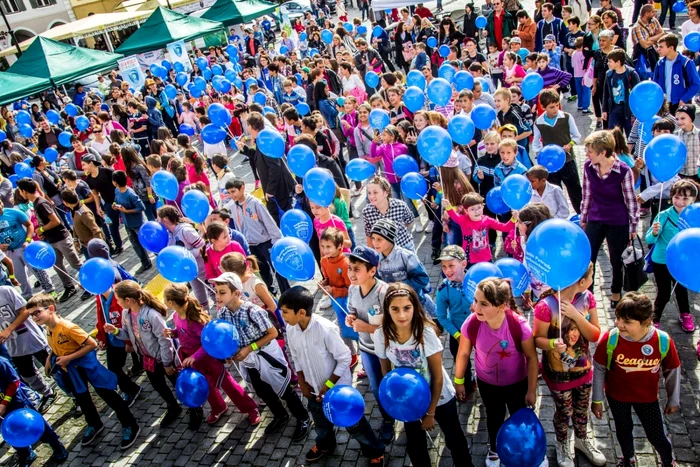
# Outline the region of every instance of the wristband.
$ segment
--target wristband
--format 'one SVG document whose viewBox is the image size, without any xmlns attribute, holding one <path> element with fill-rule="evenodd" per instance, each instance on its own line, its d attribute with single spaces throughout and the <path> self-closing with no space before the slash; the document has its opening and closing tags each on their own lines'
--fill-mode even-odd
<svg viewBox="0 0 700 467">
<path fill-rule="evenodd" d="M 15 279 L 15 275 L 8 275 L 8 278 L 11 279 Z"/>
<path fill-rule="evenodd" d="M 26 243 L 30 243 L 32 242 L 32 238 L 31 237 L 27 237 L 25 240 Z"/>
<path fill-rule="evenodd" d="M 429 416 L 434 417 L 435 415 L 435 413 L 426 413 L 425 416 Z"/>
<path fill-rule="evenodd" d="M 324 385 L 330 389 L 332 389 L 335 385 L 336 384 L 329 380 L 326 380 Z"/>
<path fill-rule="evenodd" d="M 453 380 L 455 384 L 458 384 L 463 385 L 465 383 L 465 379 L 464 377 L 460 378 L 454 377 Z"/>
<path fill-rule="evenodd" d="M 553 339 L 549 339 L 549 345 L 550 349 L 554 349 L 555 340 L 557 339 L 551 338 Z"/>
<path fill-rule="evenodd" d="M 153 195 L 148 195 L 149 200 L 150 199 L 154 199 Z"/>
<path fill-rule="evenodd" d="M 453 334 L 453 336 L 455 339 L 459 339 L 461 337 L 461 333 L 462 332 L 459 331 L 455 332 L 455 334 Z"/>
<path fill-rule="evenodd" d="M 593 404 L 603 404 L 603 401 L 592 401 Z"/>
<path fill-rule="evenodd" d="M 44 228 L 43 226 L 39 228 L 38 231 L 39 233 L 43 234 L 44 232 Z"/>
<path fill-rule="evenodd" d="M 6 396 L 2 399 L 5 401 L 10 402 L 12 399 L 12 397 L 10 396 Z"/>
<path fill-rule="evenodd" d="M 115 330 L 111 333 L 116 336 L 117 334 L 118 336 L 119 331 L 118 327 L 117 329 L 116 327 Z"/>
<path fill-rule="evenodd" d="M 259 349 L 259 348 L 256 342 L 252 342 L 254 343 L 250 343 L 252 344 L 250 345 L 253 350 L 254 351 L 258 351 Z"/>
</svg>

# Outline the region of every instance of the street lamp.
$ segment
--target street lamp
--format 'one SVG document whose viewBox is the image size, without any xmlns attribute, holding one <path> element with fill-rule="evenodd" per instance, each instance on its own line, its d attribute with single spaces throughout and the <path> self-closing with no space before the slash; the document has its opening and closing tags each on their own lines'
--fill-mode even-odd
<svg viewBox="0 0 700 467">
<path fill-rule="evenodd" d="M 9 33 L 11 37 L 10 45 L 12 45 L 12 41 L 14 41 L 16 47 L 18 52 L 17 51 L 18 56 L 22 56 L 22 52 L 17 39 L 14 32 L 10 26 L 9 22 L 2 6 L 0 6 L 0 14 L 2 14 L 2 17 Z"/>
</svg>

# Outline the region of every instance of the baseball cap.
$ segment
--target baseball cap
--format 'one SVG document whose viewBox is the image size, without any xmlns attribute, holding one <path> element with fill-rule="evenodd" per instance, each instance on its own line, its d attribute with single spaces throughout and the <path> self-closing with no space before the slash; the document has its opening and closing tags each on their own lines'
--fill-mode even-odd
<svg viewBox="0 0 700 467">
<path fill-rule="evenodd" d="M 514 37 L 510 39 L 510 43 L 522 43 L 521 39 L 518 37 Z"/>
<path fill-rule="evenodd" d="M 393 244 L 395 244 L 398 229 L 397 225 L 393 220 L 389 219 L 380 219 L 376 221 L 371 230 L 371 234 L 377 234 L 383 237 L 388 241 Z"/>
<path fill-rule="evenodd" d="M 441 261 L 446 260 L 444 261 L 455 260 L 462 261 L 466 260 L 466 255 L 464 251 L 461 246 L 455 245 L 449 245 L 443 249 L 439 258 L 436 258 Z"/>
<path fill-rule="evenodd" d="M 545 36 L 544 41 L 551 41 L 556 42 L 556 39 L 554 35 L 553 34 L 549 34 Z"/>
<path fill-rule="evenodd" d="M 360 245 L 355 248 L 351 253 L 346 253 L 345 255 L 359 260 L 369 264 L 374 267 L 378 267 L 380 259 L 378 253 L 374 250 L 366 246 Z"/>
<path fill-rule="evenodd" d="M 145 86 L 150 86 L 155 84 L 155 80 L 153 79 L 146 79 L 145 82 Z"/>
<path fill-rule="evenodd" d="M 307 67 L 303 67 L 301 68 L 302 70 L 303 71 L 308 74 L 310 74 L 310 69 Z"/>
<path fill-rule="evenodd" d="M 242 291 L 242 283 L 239 277 L 235 273 L 229 272 L 225 272 L 216 278 L 215 278 L 209 281 L 217 284 L 229 284 L 239 291 Z"/>
<path fill-rule="evenodd" d="M 89 153 L 84 156 L 81 159 L 82 162 L 91 162 L 95 164 L 96 165 L 100 165 L 102 161 L 102 157 L 95 154 Z"/>
</svg>

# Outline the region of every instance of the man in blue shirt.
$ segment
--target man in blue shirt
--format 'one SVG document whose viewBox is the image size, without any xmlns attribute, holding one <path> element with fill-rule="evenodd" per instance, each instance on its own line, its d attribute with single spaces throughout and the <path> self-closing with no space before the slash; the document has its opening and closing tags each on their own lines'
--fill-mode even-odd
<svg viewBox="0 0 700 467">
<path fill-rule="evenodd" d="M 84 100 L 87 94 L 84 90 L 83 85 L 79 83 L 78 82 L 75 87 L 76 92 L 72 102 L 78 107 L 82 108 L 84 104 Z"/>
</svg>

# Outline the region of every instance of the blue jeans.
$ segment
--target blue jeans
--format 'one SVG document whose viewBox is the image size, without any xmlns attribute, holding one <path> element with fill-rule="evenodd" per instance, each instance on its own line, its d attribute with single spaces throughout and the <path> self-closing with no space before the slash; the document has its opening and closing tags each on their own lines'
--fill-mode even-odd
<svg viewBox="0 0 700 467">
<path fill-rule="evenodd" d="M 415 219 L 419 217 L 419 215 L 412 200 L 407 197 L 402 193 L 401 189 L 400 182 L 392 183 L 391 185 L 394 198 L 402 200 L 407 204 L 412 213 Z"/>
<path fill-rule="evenodd" d="M 369 381 L 370 387 L 384 421 L 393 424 L 394 420 L 389 414 L 384 411 L 379 400 L 379 386 L 383 377 L 380 360 L 377 356 L 361 350 L 362 365 L 367 375 Z"/>
<path fill-rule="evenodd" d="M 347 297 L 340 297 L 338 298 L 334 298 L 331 302 L 333 308 L 337 316 L 338 322 L 343 339 L 359 340 L 359 334 L 353 329 L 349 327 L 345 324 L 345 320 L 347 312 Z M 345 308 L 342 311 L 340 307 Z"/>
<path fill-rule="evenodd" d="M 661 13 L 659 18 L 659 22 L 663 28 L 663 26 L 667 13 L 670 9 L 669 18 L 669 27 L 674 29 L 675 25 L 675 20 L 676 14 L 672 7 L 673 3 L 675 3 L 675 0 L 661 0 Z"/>
<path fill-rule="evenodd" d="M 455 222 L 451 218 L 449 221 L 449 231 L 446 235 L 446 240 L 443 245 L 457 245 L 461 247 L 463 242 L 462 233 L 460 226 Z"/>
<path fill-rule="evenodd" d="M 584 110 L 589 110 L 590 105 L 591 101 L 591 88 L 590 88 L 582 84 L 582 78 L 575 78 L 575 86 L 578 98 L 577 107 Z"/>
<path fill-rule="evenodd" d="M 120 225 L 120 215 L 119 211 L 114 210 L 110 204 L 104 203 L 104 212 L 111 222 L 109 224 L 109 229 L 111 233 L 112 238 L 114 242 L 115 248 L 120 249 L 122 248 L 123 244 L 119 229 Z"/>
<path fill-rule="evenodd" d="M 626 136 L 629 136 L 631 129 L 632 124 L 630 119 L 625 118 L 625 109 L 624 104 L 621 105 L 615 105 L 608 113 L 608 129 L 612 129 L 616 126 L 620 127 L 624 132 Z"/>
<path fill-rule="evenodd" d="M 351 245 L 351 250 L 354 250 L 356 245 L 355 235 L 353 230 L 354 229 L 350 228 L 348 230 L 347 228 L 349 239 L 350 237 Z"/>
</svg>

